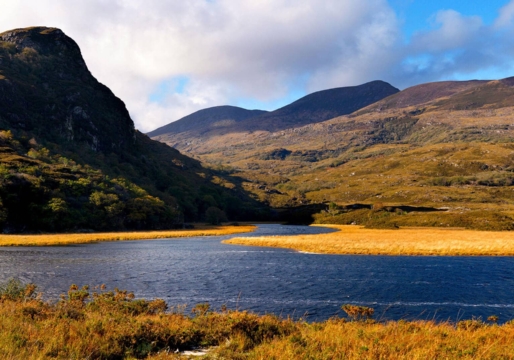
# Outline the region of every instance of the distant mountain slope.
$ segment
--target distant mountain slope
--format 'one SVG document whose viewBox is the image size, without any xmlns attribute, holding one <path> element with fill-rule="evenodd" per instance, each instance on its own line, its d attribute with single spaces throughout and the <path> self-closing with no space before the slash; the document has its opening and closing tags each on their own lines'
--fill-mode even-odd
<svg viewBox="0 0 514 360">
<path fill-rule="evenodd" d="M 487 80 L 485 81 L 474 80 L 470 81 L 446 81 L 429 83 L 413 86 L 377 102 L 355 113 L 360 114 L 371 111 L 391 109 L 398 109 L 413 106 L 417 106 L 431 102 L 431 101 L 450 97 L 458 93 L 475 88 L 488 82 Z"/>
<path fill-rule="evenodd" d="M 179 124 L 172 123 L 147 134 L 155 139 L 181 150 L 189 149 L 191 144 L 200 143 L 204 144 L 207 140 L 216 143 L 218 138 L 230 134 L 234 135 L 256 131 L 264 131 L 269 132 L 287 129 L 324 121 L 342 115 L 348 114 L 400 91 L 389 84 L 382 81 L 374 81 L 358 86 L 346 87 L 331 89 L 315 92 L 277 110 L 230 123 L 226 123 L 218 127 L 212 126 L 213 120 L 199 122 L 201 111 L 175 122 Z M 212 110 L 207 108 L 205 114 L 209 114 Z M 197 120 L 185 122 L 188 118 Z M 192 125 L 186 127 L 186 123 Z"/>
<path fill-rule="evenodd" d="M 266 113 L 266 111 L 258 110 L 247 110 L 242 108 L 231 106 L 218 106 L 200 110 L 196 112 L 148 133 L 147 134 L 148 136 L 153 137 L 169 133 L 177 133 L 191 131 L 205 132 L 211 129 L 227 127 L 232 125 L 240 121 Z"/>
<path fill-rule="evenodd" d="M 193 138 L 179 140 L 177 147 L 200 158 L 204 162 L 231 169 L 233 178 L 244 179 L 242 186 L 279 211 L 284 211 L 295 218 L 314 219 L 320 222 L 354 223 L 380 227 L 411 226 L 458 226 L 481 229 L 514 230 L 514 77 L 500 80 L 429 83 L 411 87 L 350 114 L 323 121 L 276 131 L 260 131 L 220 134 L 198 141 Z"/>
<path fill-rule="evenodd" d="M 99 230 L 153 228 L 176 226 L 184 221 L 202 220 L 208 207 L 220 207 L 232 219 L 253 218 L 259 205 L 245 194 L 237 183 L 224 180 L 223 175 L 202 167 L 200 163 L 161 143 L 152 140 L 135 129 L 124 103 L 91 75 L 82 57 L 78 45 L 60 30 L 54 28 L 35 27 L 0 32 L 0 230 L 19 231 L 58 231 L 82 228 Z"/>
<path fill-rule="evenodd" d="M 376 102 L 386 97 L 399 92 L 398 89 L 383 81 L 374 81 L 357 86 L 344 87 L 325 90 L 316 92 L 305 96 L 294 102 L 279 109 L 239 123 L 234 126 L 234 130 L 238 131 L 249 130 L 256 131 L 254 130 L 276 131 L 300 126 L 324 121 L 339 116 L 349 114 L 368 105 Z"/>
</svg>

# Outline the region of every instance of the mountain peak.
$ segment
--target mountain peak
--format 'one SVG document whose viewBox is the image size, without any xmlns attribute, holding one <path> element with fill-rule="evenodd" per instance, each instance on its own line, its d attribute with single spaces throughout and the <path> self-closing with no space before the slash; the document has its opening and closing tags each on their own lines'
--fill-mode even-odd
<svg viewBox="0 0 514 360">
<path fill-rule="evenodd" d="M 14 44 L 18 51 L 28 48 L 35 49 L 38 53 L 46 55 L 50 54 L 71 55 L 69 54 L 80 55 L 80 49 L 74 40 L 69 37 L 61 30 L 57 28 L 47 27 L 31 27 L 27 28 L 19 28 L 0 33 L 0 40 Z"/>
<path fill-rule="evenodd" d="M 15 129 L 37 133 L 46 133 L 55 143 L 65 142 L 74 147 L 85 142 L 91 150 L 106 152 L 120 152 L 131 149 L 135 140 L 135 128 L 124 103 L 113 94 L 110 90 L 95 79 L 87 68 L 78 45 L 60 29 L 44 27 L 32 27 L 21 29 L 15 29 L 0 33 L 0 71 L 4 81 L 0 81 L 0 109 L 13 109 L 13 103 L 20 107 L 14 111 L 3 111 L 0 115 L 0 128 Z"/>
</svg>

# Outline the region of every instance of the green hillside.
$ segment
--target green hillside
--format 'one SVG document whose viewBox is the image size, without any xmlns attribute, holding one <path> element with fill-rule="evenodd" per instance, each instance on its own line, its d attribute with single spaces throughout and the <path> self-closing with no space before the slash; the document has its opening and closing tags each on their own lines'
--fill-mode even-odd
<svg viewBox="0 0 514 360">
<path fill-rule="evenodd" d="M 203 220 L 208 207 L 218 207 L 232 220 L 264 217 L 267 211 L 246 195 L 237 182 L 225 180 L 223 174 L 203 168 L 200 163 L 163 144 L 151 140 L 145 135 L 136 130 L 123 102 L 91 75 L 75 42 L 58 29 L 37 27 L 9 31 L 0 34 L 0 129 L 2 133 L 2 149 L 0 157 L 2 176 L 0 195 L 3 205 L 3 231 L 55 231 L 85 229 L 97 230 L 159 228 L 179 226 L 185 221 Z"/>
</svg>

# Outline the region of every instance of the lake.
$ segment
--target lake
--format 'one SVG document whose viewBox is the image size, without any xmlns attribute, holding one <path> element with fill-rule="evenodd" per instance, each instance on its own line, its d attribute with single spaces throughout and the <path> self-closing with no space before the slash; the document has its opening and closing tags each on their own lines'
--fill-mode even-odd
<svg viewBox="0 0 514 360">
<path fill-rule="evenodd" d="M 342 316 L 341 304 L 354 304 L 374 307 L 376 319 L 413 319 L 458 320 L 498 315 L 501 323 L 514 318 L 514 257 L 455 257 L 355 256 L 306 254 L 284 249 L 249 247 L 220 244 L 221 240 L 241 235 L 232 236 L 143 241 L 107 242 L 81 245 L 44 247 L 0 247 L 0 281 L 4 282 L 13 277 L 37 284 L 47 299 L 56 299 L 73 284 L 106 285 L 108 289 L 118 288 L 133 291 L 138 298 L 164 298 L 170 306 L 187 304 L 189 308 L 198 303 L 209 302 L 214 310 L 225 304 L 231 309 L 249 310 L 260 313 L 274 313 L 282 316 L 305 317 L 310 321 L 324 320 L 335 315 Z M 260 225 L 258 230 L 250 236 L 331 232 L 331 229 L 300 226 Z"/>
</svg>

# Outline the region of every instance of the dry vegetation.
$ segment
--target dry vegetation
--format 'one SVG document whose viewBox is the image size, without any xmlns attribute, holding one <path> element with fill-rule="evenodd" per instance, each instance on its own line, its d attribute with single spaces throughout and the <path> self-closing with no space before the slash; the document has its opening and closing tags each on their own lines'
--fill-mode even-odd
<svg viewBox="0 0 514 360">
<path fill-rule="evenodd" d="M 481 256 L 514 256 L 514 232 L 492 232 L 457 229 L 435 228 L 412 228 L 395 230 L 385 229 L 369 229 L 350 225 L 342 226 L 330 225 L 339 232 L 317 235 L 281 236 L 271 237 L 237 238 L 224 241 L 224 243 L 257 246 L 288 248 L 306 252 L 329 254 L 395 255 Z"/>
<path fill-rule="evenodd" d="M 39 246 L 62 245 L 76 244 L 106 241 L 141 240 L 148 240 L 168 238 L 183 238 L 201 236 L 220 236 L 232 234 L 251 232 L 255 230 L 255 226 L 244 225 L 246 226 L 198 226 L 194 229 L 159 231 L 123 232 L 95 233 L 61 234 L 29 235 L 10 235 L 0 234 L 0 246 Z"/>
<path fill-rule="evenodd" d="M 180 359 L 185 350 L 201 347 L 209 349 L 205 359 L 425 359 L 455 358 L 468 359 L 505 359 L 514 357 L 514 322 L 496 325 L 497 317 L 490 316 L 487 324 L 480 320 L 468 320 L 455 323 L 438 323 L 423 321 L 376 322 L 366 317 L 335 318 L 319 323 L 307 323 L 301 320 L 282 319 L 272 315 L 260 316 L 246 312 L 222 309 L 218 312 L 211 312 L 208 304 L 198 304 L 190 310 L 183 307 L 169 309 L 163 300 L 137 300 L 128 291 L 80 288 L 73 285 L 59 302 L 51 304 L 40 300 L 35 294 L 35 286 L 22 284 L 14 280 L 0 287 L 0 357 L 4 359 L 133 359 L 137 358 L 158 359 Z M 373 309 L 363 308 L 371 314 Z"/>
</svg>

